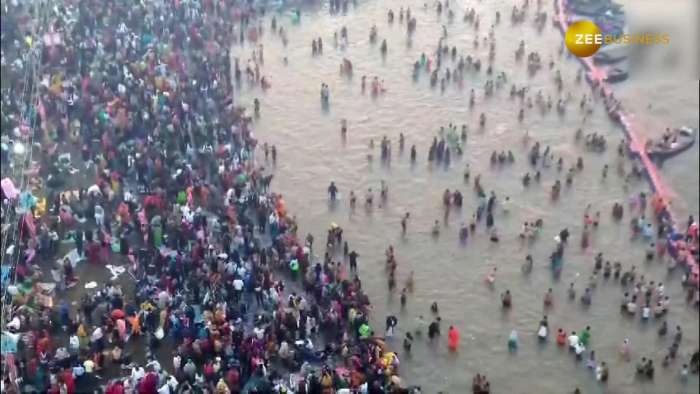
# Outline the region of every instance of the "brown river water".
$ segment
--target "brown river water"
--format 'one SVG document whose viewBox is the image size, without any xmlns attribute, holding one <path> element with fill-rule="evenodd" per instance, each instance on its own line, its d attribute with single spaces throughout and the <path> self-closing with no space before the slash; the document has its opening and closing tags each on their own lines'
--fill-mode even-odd
<svg viewBox="0 0 700 394">
<path fill-rule="evenodd" d="M 578 103 L 582 95 L 591 93 L 587 84 L 575 82 L 579 61 L 558 53 L 562 34 L 548 21 L 541 34 L 533 27 L 534 3 L 525 23 L 513 26 L 510 21 L 511 1 L 468 2 L 482 16 L 479 31 L 462 21 L 465 3 L 450 2 L 456 17 L 449 23 L 444 9 L 440 18 L 432 4 L 425 10 L 422 1 L 386 2 L 369 1 L 350 8 L 347 14 L 332 15 L 326 7 L 304 9 L 299 25 L 293 25 L 288 13 L 275 15 L 290 39 L 287 46 L 269 30 L 270 15 L 263 20 L 264 65 L 260 69 L 273 86 L 265 92 L 245 82 L 240 94 L 241 103 L 252 108 L 253 97 L 261 101 L 261 115 L 255 124 L 258 140 L 277 146 L 278 155 L 273 185 L 298 217 L 301 235 L 309 232 L 321 241 L 331 221 L 343 227 L 351 248 L 358 251 L 361 278 L 374 304 L 374 327 L 381 333 L 386 315 L 395 314 L 399 320 L 397 336 L 389 342 L 401 355 L 401 373 L 409 383 L 421 385 L 425 392 L 468 393 L 474 373 L 485 373 L 497 393 L 565 393 L 579 386 L 584 393 L 697 393 L 697 375 L 684 384 L 679 377 L 681 360 L 662 370 L 661 361 L 671 340 L 657 338 L 658 321 L 642 322 L 619 314 L 620 284 L 599 278 L 590 309 L 567 300 L 566 289 L 573 280 L 580 295 L 588 282 L 596 252 L 628 269 L 633 264 L 650 279 L 664 282 L 672 303 L 668 326 L 683 326 L 682 360 L 698 347 L 699 313 L 686 305 L 679 272 L 669 273 L 663 261 L 644 263 L 644 241 L 630 241 L 628 206 L 621 224 L 610 219 L 611 206 L 649 188 L 643 181 L 633 182 L 626 191 L 615 169 L 621 130 L 607 118 L 600 101 L 583 125 Z M 633 113 L 641 131 L 658 136 L 666 126 L 698 125 L 698 82 L 669 72 L 666 77 L 633 76 L 615 90 Z M 486 99 L 482 87 L 489 78 L 484 71 L 466 73 L 463 90 L 450 83 L 444 92 L 430 86 L 427 72 L 413 82 L 412 65 L 422 53 L 433 54 L 444 24 L 448 30 L 447 44 L 486 62 L 489 46 L 482 43 L 497 10 L 503 17 L 495 28 L 496 44 L 494 74 L 504 70 L 509 83 Z M 508 214 L 496 209 L 495 222 L 501 238 L 499 244 L 490 243 L 482 223 L 464 246 L 458 240 L 459 223 L 468 222 L 478 203 L 472 185 L 463 182 L 463 169 L 469 163 L 472 179 L 480 173 L 485 190 L 513 200 Z M 661 171 L 676 194 L 673 204 L 682 219 L 698 211 L 698 146 L 666 163 Z M 602 386 L 587 367 L 553 342 L 557 328 L 580 331 L 589 324 L 592 331 L 591 349 L 610 366 L 610 381 Z M 528 87 L 531 97 L 540 89 L 556 103 L 559 95 L 553 82 L 554 70 L 561 70 L 565 92 L 574 96 L 563 117 L 552 111 L 542 116 L 537 109 L 527 110 L 522 124 L 516 119 L 521 101 L 509 97 L 510 83 Z M 431 141 L 449 122 L 470 127 L 464 156 L 453 155 L 449 168 L 428 165 L 427 152 Z M 565 157 L 564 173 L 553 167 L 543 170 L 541 184 L 523 188 L 521 176 L 530 169 L 523 137 L 527 129 L 531 138 L 551 147 L 556 157 Z M 401 336 L 414 328 L 419 314 L 430 320 L 429 304 L 439 303 L 443 338 L 438 344 L 417 339 L 411 355 L 402 355 Z M 396 248 L 399 285 L 413 270 L 416 282 L 405 309 L 401 311 L 398 292 L 388 292 L 383 251 L 391 244 Z M 554 246 L 553 237 L 565 226 L 572 232 L 560 280 L 553 280 L 547 259 Z M 556 203 L 549 200 L 549 189 L 581 155 L 586 165 Z M 578 127 L 607 136 L 609 148 L 605 153 L 591 153 L 573 139 Z M 579 248 L 586 204 L 602 214 L 601 226 L 592 233 L 590 250 Z M 550 286 L 555 294 L 554 307 L 549 310 L 550 340 L 540 345 L 535 335 L 543 312 L 543 295 Z M 531 78 L 524 63 L 516 61 L 513 54 L 522 38 L 527 52 L 538 51 L 545 67 Z M 387 204 L 367 210 L 360 203 L 368 187 L 378 192 L 381 179 L 390 187 Z M 642 356 L 653 357 L 658 370 L 653 382 L 635 379 L 634 364 Z M 445 219 L 441 195 L 446 189 L 462 191 L 465 205 Z M 523 243 L 517 238 L 523 221 L 544 220 L 543 232 L 534 243 Z M 649 17 L 666 2 L 625 1 L 633 18 Z M 407 38 L 405 23 L 398 22 L 398 6 L 410 7 L 418 25 L 410 43 Z M 513 150 L 515 163 L 493 168 L 488 161 L 493 150 Z M 445 335 L 450 324 L 460 329 L 462 339 L 457 353 L 448 352 Z M 385 134 L 392 142 L 392 158 L 388 165 L 379 161 L 379 141 Z M 386 94 L 373 98 L 368 92 L 372 76 L 384 80 Z M 516 354 L 509 353 L 505 343 L 512 329 L 518 330 L 521 344 Z M 617 352 L 626 336 L 632 343 L 632 363 L 623 362 Z M 347 26 L 348 47 L 334 48 L 332 34 Z M 339 186 L 341 199 L 331 207 L 325 191 L 332 180 Z M 515 306 L 508 312 L 501 311 L 499 293 L 511 290 Z M 351 80 L 338 74 L 343 57 L 352 60 L 355 74 Z M 240 58 L 243 68 L 254 47 L 233 45 L 233 55 Z M 330 86 L 330 106 L 323 111 L 318 93 L 322 82 Z M 527 253 L 536 261 L 531 275 L 522 275 L 520 267 Z M 311 41 L 320 36 L 323 40 L 323 55 L 311 56 Z M 482 279 L 495 267 L 499 269 L 493 290 Z M 400 219 L 406 211 L 411 213 L 406 237 L 401 236 Z M 694 3 L 685 0 L 672 3 L 685 16 Z M 347 203 L 350 189 L 358 195 L 358 207 L 353 211 Z M 431 237 L 431 225 L 437 219 L 443 224 L 439 237 Z M 409 162 L 409 147 L 415 144 L 419 153 L 415 166 Z M 369 30 L 377 24 L 378 44 L 369 43 Z M 476 91 L 476 106 L 469 110 L 468 99 L 471 87 Z M 348 121 L 347 139 L 340 138 L 340 120 Z M 406 136 L 405 152 L 398 152 L 399 132 Z M 383 60 L 378 47 L 385 38 L 389 51 Z M 361 93 L 360 76 L 368 75 L 368 91 Z M 386 21 L 390 4 L 396 15 L 393 25 Z M 483 130 L 477 125 L 480 112 L 488 118 Z M 611 165 L 607 180 L 600 177 L 604 164 Z M 547 1 L 543 8 L 551 19 L 553 6 Z M 471 42 L 478 33 L 480 44 L 476 50 Z M 547 69 L 550 57 L 556 62 L 553 70 Z M 375 150 L 368 149 L 370 139 L 374 139 Z"/>
</svg>

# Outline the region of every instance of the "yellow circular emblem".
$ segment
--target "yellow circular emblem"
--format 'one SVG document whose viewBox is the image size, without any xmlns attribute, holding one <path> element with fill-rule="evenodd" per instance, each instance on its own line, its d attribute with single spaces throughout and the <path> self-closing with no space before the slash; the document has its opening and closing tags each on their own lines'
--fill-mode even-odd
<svg viewBox="0 0 700 394">
<path fill-rule="evenodd" d="M 578 21 L 570 25 L 565 35 L 565 43 L 570 52 L 579 57 L 589 57 L 596 53 L 603 43 L 603 36 L 599 28 L 594 22 L 586 20 Z"/>
</svg>

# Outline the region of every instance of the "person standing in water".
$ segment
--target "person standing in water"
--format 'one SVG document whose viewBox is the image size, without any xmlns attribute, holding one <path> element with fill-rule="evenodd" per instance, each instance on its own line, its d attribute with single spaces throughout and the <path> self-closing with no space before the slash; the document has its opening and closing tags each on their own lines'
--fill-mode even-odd
<svg viewBox="0 0 700 394">
<path fill-rule="evenodd" d="M 353 209 L 355 208 L 357 199 L 355 193 L 351 189 L 349 199 L 350 208 Z"/>
<path fill-rule="evenodd" d="M 454 326 L 450 326 L 449 330 L 448 331 L 448 346 L 451 351 L 456 351 L 459 345 L 460 336 L 459 332 Z"/>
<path fill-rule="evenodd" d="M 336 201 L 338 190 L 338 189 L 334 182 L 332 181 L 329 186 L 328 189 L 328 193 L 330 201 L 332 202 Z"/>
<path fill-rule="evenodd" d="M 395 329 L 396 325 L 397 327 L 398 319 L 394 316 L 392 315 L 388 315 L 386 319 L 386 326 L 385 335 L 388 339 L 389 338 L 393 337 Z"/>
<path fill-rule="evenodd" d="M 429 325 L 428 330 L 428 336 L 431 341 L 437 337 L 440 336 L 440 325 L 441 319 L 439 316 Z"/>
<path fill-rule="evenodd" d="M 401 220 L 402 235 L 406 236 L 405 235 L 407 230 L 407 222 L 411 213 L 408 212 L 407 211 Z"/>
<path fill-rule="evenodd" d="M 360 255 L 354 250 L 353 250 L 348 254 L 349 260 L 350 270 L 356 272 L 357 270 L 357 259 Z"/>
<path fill-rule="evenodd" d="M 507 309 L 511 308 L 512 304 L 512 297 L 510 291 L 511 290 L 507 290 L 501 295 L 502 303 L 502 307 L 506 309 Z"/>
<path fill-rule="evenodd" d="M 431 233 L 433 237 L 438 237 L 440 232 L 440 227 L 439 222 L 440 221 L 436 220 L 435 221 L 432 228 Z"/>
</svg>

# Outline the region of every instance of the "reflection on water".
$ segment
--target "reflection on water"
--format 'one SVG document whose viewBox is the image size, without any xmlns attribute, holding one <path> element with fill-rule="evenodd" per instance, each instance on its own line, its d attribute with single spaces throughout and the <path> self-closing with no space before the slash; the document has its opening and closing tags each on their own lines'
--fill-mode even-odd
<svg viewBox="0 0 700 394">
<path fill-rule="evenodd" d="M 666 287 L 673 304 L 668 323 L 684 325 L 686 350 L 698 347 L 697 313 L 687 310 L 677 276 L 669 279 L 662 263 L 643 264 L 644 243 L 631 241 L 626 219 L 618 225 L 608 218 L 613 202 L 626 202 L 631 194 L 648 188 L 642 183 L 632 183 L 626 191 L 616 172 L 617 154 L 614 148 L 622 134 L 606 117 L 599 102 L 585 121 L 577 103 L 589 90 L 585 84 L 576 84 L 577 61 L 558 52 L 562 37 L 549 23 L 540 34 L 532 26 L 532 8 L 526 23 L 510 26 L 510 2 L 470 3 L 481 16 L 480 30 L 462 22 L 463 4 L 456 8 L 454 22 L 415 1 L 403 3 L 417 19 L 416 33 L 408 40 L 403 23 L 387 24 L 386 2 L 366 2 L 344 15 L 330 15 L 326 8 L 304 12 L 299 25 L 292 25 L 288 14 L 275 16 L 288 33 L 288 46 L 268 29 L 262 38 L 266 60 L 260 71 L 272 84 L 267 92 L 244 82 L 241 101 L 249 106 L 256 97 L 261 101 L 261 115 L 255 126 L 259 140 L 278 147 L 275 186 L 298 216 L 301 232 L 312 232 L 318 240 L 332 221 L 343 227 L 352 249 L 358 250 L 361 278 L 375 305 L 373 320 L 379 331 L 387 313 L 399 316 L 398 334 L 392 346 L 401 353 L 400 338 L 420 314 L 430 319 L 429 304 L 438 301 L 445 331 L 450 324 L 460 328 L 463 340 L 457 355 L 448 353 L 446 343 L 433 346 L 421 341 L 414 343 L 412 355 L 402 355 L 402 375 L 432 393 L 441 390 L 457 393 L 466 392 L 476 371 L 488 374 L 496 393 L 565 392 L 578 385 L 585 393 L 601 391 L 590 371 L 552 343 L 539 347 L 535 337 L 545 290 L 551 286 L 556 296 L 553 309 L 548 312 L 551 329 L 582 330 L 587 324 L 592 327 L 592 346 L 599 360 L 606 360 L 611 368 L 610 392 L 698 391 L 697 377 L 686 387 L 678 382 L 678 366 L 658 372 L 655 383 L 636 383 L 632 365 L 620 362 L 616 351 L 626 336 L 632 340 L 634 357 L 663 355 L 668 344 L 656 341 L 655 323 L 644 324 L 619 315 L 620 285 L 599 281 L 590 309 L 566 302 L 565 291 L 571 281 L 581 293 L 588 282 L 595 254 L 600 250 L 609 261 L 620 260 L 626 268 L 635 263 L 648 277 L 671 283 Z M 497 10 L 504 16 L 495 29 L 497 46 L 493 76 L 505 71 L 509 83 L 484 98 L 485 71 L 465 73 L 463 89 L 449 83 L 444 90 L 431 88 L 427 72 L 412 80 L 413 63 L 424 53 L 431 55 L 446 26 L 447 44 L 486 63 L 489 49 L 483 42 Z M 478 202 L 471 183 L 465 184 L 462 172 L 469 164 L 472 181 L 479 173 L 484 188 L 512 201 L 508 214 L 498 209 L 495 221 L 502 240 L 498 244 L 490 243 L 482 224 L 462 247 L 457 238 L 461 222 L 469 222 Z M 467 124 L 469 132 L 463 156 L 453 155 L 449 168 L 427 165 L 428 148 L 441 126 Z M 542 171 L 541 182 L 524 189 L 520 177 L 529 170 L 524 133 L 565 159 L 562 173 L 553 167 Z M 510 84 L 528 87 L 531 98 L 540 90 L 555 102 L 569 93 L 573 96 L 564 116 L 527 109 L 522 124 L 517 120 L 522 101 L 510 98 Z M 395 245 L 398 261 L 397 280 L 401 285 L 412 270 L 415 274 L 415 288 L 404 311 L 400 311 L 399 294 L 388 294 L 382 254 L 388 245 Z M 572 232 L 572 247 L 568 249 L 560 281 L 552 280 L 547 258 L 553 247 L 552 238 L 565 226 Z M 368 188 L 378 191 L 382 179 L 390 186 L 387 204 L 368 210 L 348 207 L 349 192 L 354 189 L 360 200 Z M 664 122 L 697 120 L 697 95 L 687 103 L 663 105 L 652 110 L 666 113 Z M 589 204 L 603 216 L 600 228 L 592 233 L 590 251 L 579 250 L 584 208 Z M 605 153 L 591 153 L 573 139 L 577 128 L 607 136 L 610 148 Z M 556 203 L 550 202 L 549 189 L 557 179 L 561 180 L 580 155 L 586 165 Z M 697 175 L 685 169 L 687 157 L 669 161 L 664 171 L 695 188 L 687 201 L 697 201 Z M 526 41 L 526 52 L 539 51 L 544 68 L 534 76 L 528 76 L 525 62 L 514 59 L 520 38 Z M 518 237 L 522 223 L 542 218 L 545 228 L 537 241 L 523 244 Z M 464 205 L 444 219 L 442 196 L 445 189 L 460 190 L 465 196 Z M 488 161 L 493 151 L 512 150 L 517 160 L 513 164 L 493 167 Z M 507 353 L 506 340 L 513 327 L 520 332 L 521 345 L 516 356 Z M 379 161 L 379 143 L 383 135 L 391 140 L 392 155 L 389 163 Z M 508 289 L 513 293 L 514 309 L 502 314 L 498 294 Z M 329 207 L 326 190 L 332 180 L 340 190 L 340 201 Z M 536 260 L 531 275 L 523 276 L 519 268 L 528 253 Z M 375 75 L 385 86 L 386 94 L 371 96 L 369 86 Z M 347 26 L 348 44 L 334 47 L 333 34 Z M 483 285 L 483 278 L 497 265 L 498 273 L 493 291 Z M 329 84 L 330 98 L 327 110 L 321 108 L 320 84 Z M 243 67 L 254 46 L 233 48 Z M 354 64 L 351 79 L 338 73 L 344 57 Z M 322 36 L 323 55 L 311 56 L 311 41 Z M 561 97 L 553 83 L 555 70 L 560 70 L 565 86 Z M 406 211 L 411 213 L 406 237 L 402 237 L 400 222 Z M 437 239 L 429 236 L 434 220 L 445 224 Z M 377 25 L 377 44 L 369 43 L 371 25 Z M 400 153 L 397 139 L 402 132 L 407 140 L 405 150 Z M 388 55 L 382 58 L 378 44 L 386 38 Z M 417 162 L 410 164 L 409 148 L 417 146 Z M 469 109 L 469 89 L 475 89 L 476 105 Z M 341 137 L 341 119 L 347 119 L 347 137 Z M 605 163 L 612 169 L 606 180 L 600 176 Z M 485 128 L 478 127 L 479 113 L 486 114 Z M 367 76 L 367 92 L 361 92 L 361 76 Z M 548 70 L 549 59 L 555 60 L 554 70 Z M 454 70 L 456 65 L 448 60 L 446 66 Z"/>
</svg>

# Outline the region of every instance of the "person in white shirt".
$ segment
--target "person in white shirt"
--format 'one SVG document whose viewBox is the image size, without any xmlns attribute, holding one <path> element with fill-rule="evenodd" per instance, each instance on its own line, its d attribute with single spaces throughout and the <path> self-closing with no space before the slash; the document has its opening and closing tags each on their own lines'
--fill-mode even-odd
<svg viewBox="0 0 700 394">
<path fill-rule="evenodd" d="M 659 283 L 657 287 L 657 288 L 656 292 L 658 297 L 660 297 L 660 298 L 664 296 L 664 293 L 665 289 L 663 284 L 661 283 Z"/>
<path fill-rule="evenodd" d="M 568 343 L 570 348 L 575 348 L 575 347 L 579 342 L 579 338 L 574 330 L 568 338 Z"/>
<path fill-rule="evenodd" d="M 257 339 L 262 340 L 264 336 L 265 331 L 263 328 L 259 327 L 255 327 L 253 330 L 254 333 L 257 338 Z"/>
<path fill-rule="evenodd" d="M 94 210 L 94 216 L 97 228 L 100 229 L 103 227 L 104 221 L 104 210 L 102 206 L 98 204 L 96 204 Z"/>
<path fill-rule="evenodd" d="M 292 355 L 291 350 L 289 347 L 288 343 L 286 341 L 282 341 L 279 348 L 278 353 L 280 358 L 284 361 L 286 361 L 290 359 Z"/>
<path fill-rule="evenodd" d="M 94 371 L 95 365 L 94 361 L 90 359 L 87 359 L 83 364 L 86 373 L 91 373 Z"/>
<path fill-rule="evenodd" d="M 79 347 L 80 345 L 78 336 L 74 334 L 70 336 L 69 341 L 69 349 L 70 353 L 74 355 L 78 353 L 79 351 Z"/>
<path fill-rule="evenodd" d="M 277 291 L 274 287 L 270 287 L 268 291 L 269 291 L 269 298 L 274 306 L 278 306 L 277 305 L 279 301 L 279 296 Z"/>
<path fill-rule="evenodd" d="M 103 336 L 102 328 L 101 327 L 97 327 L 92 333 L 90 338 L 91 342 L 96 342 L 100 340 Z"/>
<path fill-rule="evenodd" d="M 233 281 L 233 285 L 235 292 L 235 298 L 236 302 L 239 302 L 244 287 L 244 283 L 242 279 L 238 277 Z"/>
<path fill-rule="evenodd" d="M 146 365 L 147 368 L 150 367 L 157 373 L 159 373 L 161 370 L 161 366 L 158 360 L 154 359 L 150 359 Z"/>
<path fill-rule="evenodd" d="M 7 325 L 8 328 L 17 331 L 19 331 L 21 326 L 21 322 L 19 316 L 15 315 L 12 319 Z"/>
<path fill-rule="evenodd" d="M 124 202 L 130 202 L 134 200 L 134 197 L 131 191 L 129 190 L 125 190 L 123 198 Z"/>
<path fill-rule="evenodd" d="M 131 378 L 132 383 L 133 381 L 133 386 L 137 386 L 135 385 L 145 376 L 145 372 L 144 368 L 139 366 L 132 369 Z"/>
<path fill-rule="evenodd" d="M 648 303 L 643 307 L 642 312 L 642 318 L 643 320 L 647 320 L 650 318 L 651 310 L 651 309 Z"/>
<path fill-rule="evenodd" d="M 166 379 L 164 383 L 158 390 L 158 394 L 168 394 L 175 393 L 177 389 L 178 383 L 178 382 L 174 376 L 170 375 L 166 378 Z"/>
<path fill-rule="evenodd" d="M 171 394 L 171 388 L 167 382 L 166 382 L 159 388 L 158 389 L 157 393 L 160 394 Z"/>
</svg>

